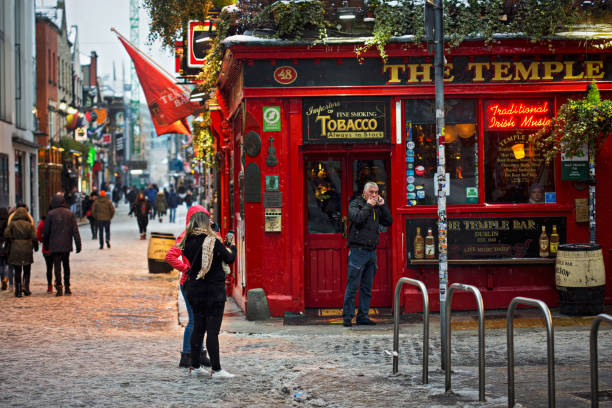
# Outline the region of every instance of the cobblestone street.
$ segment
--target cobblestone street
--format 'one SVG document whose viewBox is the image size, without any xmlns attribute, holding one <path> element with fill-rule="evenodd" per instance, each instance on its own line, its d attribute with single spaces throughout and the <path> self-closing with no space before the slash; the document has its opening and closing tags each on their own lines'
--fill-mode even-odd
<svg viewBox="0 0 612 408">
<path fill-rule="evenodd" d="M 112 249 L 99 250 L 86 225 L 82 225 L 83 252 L 71 255 L 73 296 L 63 297 L 47 294 L 43 259 L 40 252 L 36 253 L 32 274 L 32 296 L 17 299 L 8 290 L 0 293 L 1 326 L 0 339 L 3 349 L 0 373 L 0 406 L 145 406 L 149 407 L 210 406 L 319 406 L 340 407 L 507 406 L 506 329 L 488 330 L 486 340 L 486 403 L 478 403 L 477 338 L 475 330 L 454 330 L 452 341 L 453 393 L 444 394 L 444 374 L 440 369 L 439 322 L 432 316 L 430 367 L 430 385 L 421 385 L 422 328 L 420 322 L 401 325 L 399 375 L 391 376 L 391 358 L 384 350 L 392 350 L 392 325 L 379 325 L 374 328 L 343 328 L 339 325 L 283 326 L 282 319 L 275 318 L 265 322 L 248 322 L 232 301 L 228 301 L 220 342 L 222 367 L 238 376 L 226 381 L 190 377 L 178 366 L 183 329 L 178 323 L 177 274 L 149 274 L 147 267 L 147 241 L 139 240 L 135 218 L 127 217 L 127 205 L 121 204 L 111 225 Z M 589 324 L 555 328 L 557 407 L 589 407 Z M 547 406 L 546 336 L 544 328 L 538 327 L 515 329 L 516 402 L 529 407 Z M 603 323 L 599 337 L 600 390 L 612 390 L 612 331 Z M 182 207 L 176 224 L 150 222 L 148 231 L 179 233 L 184 225 L 185 211 Z M 586 400 L 575 393 L 586 392 Z M 610 402 L 601 401 L 601 406 L 611 406 Z"/>
</svg>

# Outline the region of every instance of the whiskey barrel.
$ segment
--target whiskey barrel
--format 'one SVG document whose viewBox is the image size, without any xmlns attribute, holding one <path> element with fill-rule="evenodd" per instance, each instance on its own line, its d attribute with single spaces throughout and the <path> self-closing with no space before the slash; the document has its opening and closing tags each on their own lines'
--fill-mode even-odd
<svg viewBox="0 0 612 408">
<path fill-rule="evenodd" d="M 555 272 L 556 286 L 559 294 L 560 308 L 561 313 L 569 315 L 596 315 L 603 311 L 605 285 L 605 272 L 601 248 L 598 244 L 575 243 L 559 245 L 556 261 Z"/>
<path fill-rule="evenodd" d="M 148 267 L 150 273 L 167 273 L 172 271 L 172 267 L 165 261 L 165 255 L 175 242 L 175 238 L 173 234 L 154 232 L 152 231 L 148 246 Z"/>
</svg>

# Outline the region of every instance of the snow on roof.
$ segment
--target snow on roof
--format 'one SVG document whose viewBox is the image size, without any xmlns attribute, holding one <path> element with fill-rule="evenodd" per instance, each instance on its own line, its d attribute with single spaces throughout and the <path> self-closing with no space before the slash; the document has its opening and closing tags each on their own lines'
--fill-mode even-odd
<svg viewBox="0 0 612 408">
<path fill-rule="evenodd" d="M 63 9 L 58 7 L 58 0 L 35 0 L 35 5 L 36 15 L 42 16 L 47 18 L 53 22 L 57 27 L 61 29 L 63 13 Z"/>
</svg>

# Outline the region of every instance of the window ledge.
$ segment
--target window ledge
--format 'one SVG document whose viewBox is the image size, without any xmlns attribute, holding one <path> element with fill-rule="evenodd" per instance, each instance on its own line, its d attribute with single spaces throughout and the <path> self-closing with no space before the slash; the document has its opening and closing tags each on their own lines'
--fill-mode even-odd
<svg viewBox="0 0 612 408">
<path fill-rule="evenodd" d="M 446 262 L 451 265 L 471 265 L 494 264 L 514 264 L 518 265 L 539 264 L 554 264 L 557 258 L 484 258 L 482 259 L 450 259 Z M 408 261 L 410 265 L 435 265 L 439 264 L 439 259 L 411 259 Z"/>
</svg>

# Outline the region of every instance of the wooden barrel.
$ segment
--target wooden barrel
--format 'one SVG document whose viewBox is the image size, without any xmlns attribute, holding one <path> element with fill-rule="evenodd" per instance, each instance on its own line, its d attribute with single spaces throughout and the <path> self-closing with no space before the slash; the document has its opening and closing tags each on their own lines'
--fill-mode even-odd
<svg viewBox="0 0 612 408">
<path fill-rule="evenodd" d="M 175 242 L 174 234 L 153 232 L 152 231 L 148 246 L 148 267 L 150 273 L 167 273 L 173 269 L 165 260 L 165 255 Z"/>
<path fill-rule="evenodd" d="M 560 308 L 561 313 L 571 315 L 596 315 L 603 311 L 605 285 L 605 272 L 601 248 L 598 244 L 573 243 L 560 245 L 557 253 L 555 270 L 556 286 L 559 294 Z"/>
</svg>

